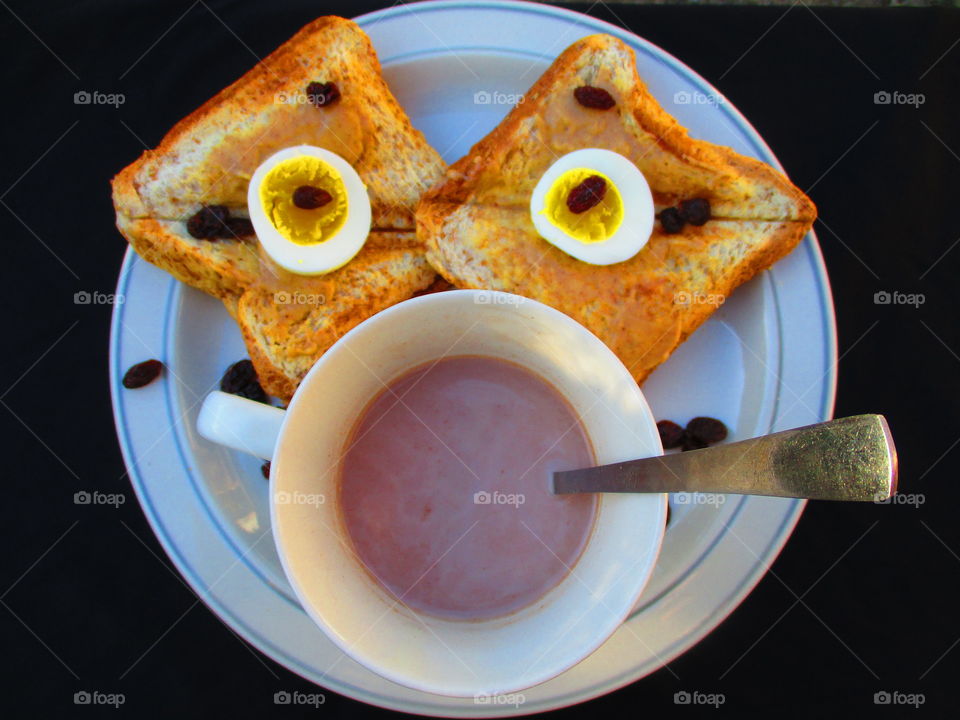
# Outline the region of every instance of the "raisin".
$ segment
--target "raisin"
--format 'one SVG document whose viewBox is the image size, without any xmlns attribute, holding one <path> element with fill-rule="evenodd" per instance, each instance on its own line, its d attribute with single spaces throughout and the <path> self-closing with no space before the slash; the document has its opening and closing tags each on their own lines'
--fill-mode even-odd
<svg viewBox="0 0 960 720">
<path fill-rule="evenodd" d="M 246 218 L 227 218 L 225 225 L 225 231 L 219 236 L 231 239 L 238 239 L 254 235 L 255 233 L 252 222 Z"/>
<path fill-rule="evenodd" d="M 601 88 L 590 86 L 582 86 L 574 89 L 574 96 L 578 103 L 585 107 L 594 109 L 607 110 L 615 106 L 616 102 L 609 92 Z"/>
<path fill-rule="evenodd" d="M 304 185 L 297 188 L 294 192 L 292 198 L 292 202 L 297 208 L 309 210 L 319 208 L 331 202 L 332 198 L 330 193 L 322 189 L 308 185 Z"/>
<path fill-rule="evenodd" d="M 132 389 L 143 387 L 147 385 L 160 376 L 164 365 L 158 360 L 152 359 L 134 365 L 129 368 L 124 375 L 122 383 L 125 388 Z"/>
<path fill-rule="evenodd" d="M 695 226 L 702 226 L 710 219 L 711 215 L 710 202 L 704 198 L 696 198 L 682 201 L 679 206 L 679 215 L 688 223 Z"/>
<path fill-rule="evenodd" d="M 261 472 L 264 478 L 269 480 L 270 471 L 271 467 L 271 462 L 266 460 L 261 466 Z"/>
<path fill-rule="evenodd" d="M 682 451 L 696 450 L 706 448 L 708 444 L 700 439 L 692 436 L 688 433 L 685 432 L 682 445 Z"/>
<path fill-rule="evenodd" d="M 602 201 L 606 192 L 606 183 L 604 179 L 596 175 L 592 175 L 571 190 L 566 201 L 568 209 L 575 214 L 580 214 L 594 207 Z"/>
<path fill-rule="evenodd" d="M 670 234 L 674 234 L 678 233 L 683 229 L 685 222 L 676 207 L 668 207 L 660 212 L 659 217 L 662 226 L 665 233 Z"/>
<path fill-rule="evenodd" d="M 260 384 L 252 363 L 248 358 L 235 363 L 228 368 L 223 377 L 220 384 L 221 391 L 233 394 L 267 404 L 267 396 Z"/>
<path fill-rule="evenodd" d="M 311 82 L 306 89 L 306 94 L 310 102 L 318 107 L 328 106 L 338 100 L 341 96 L 338 86 L 332 82 L 323 83 L 317 82 Z"/>
<path fill-rule="evenodd" d="M 685 433 L 683 428 L 677 424 L 669 420 L 662 420 L 657 423 L 657 429 L 659 433 L 662 445 L 664 449 L 671 449 L 680 447 L 683 442 Z"/>
<path fill-rule="evenodd" d="M 225 229 L 229 213 L 228 209 L 221 205 L 204 206 L 187 220 L 187 229 L 190 235 L 197 239 L 214 239 L 221 236 Z"/>
<path fill-rule="evenodd" d="M 717 443 L 725 439 L 728 434 L 728 430 L 722 421 L 708 417 L 695 417 L 686 425 L 686 435 L 689 437 L 707 444 Z"/>
</svg>

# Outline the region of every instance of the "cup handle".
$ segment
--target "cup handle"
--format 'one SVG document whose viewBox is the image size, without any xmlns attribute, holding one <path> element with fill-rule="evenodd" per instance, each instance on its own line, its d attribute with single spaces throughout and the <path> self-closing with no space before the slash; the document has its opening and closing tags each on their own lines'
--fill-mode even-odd
<svg viewBox="0 0 960 720">
<path fill-rule="evenodd" d="M 213 390 L 204 400 L 197 422 L 197 429 L 201 436 L 213 442 L 268 460 L 272 458 L 285 414 L 283 410 L 235 395 Z"/>
</svg>

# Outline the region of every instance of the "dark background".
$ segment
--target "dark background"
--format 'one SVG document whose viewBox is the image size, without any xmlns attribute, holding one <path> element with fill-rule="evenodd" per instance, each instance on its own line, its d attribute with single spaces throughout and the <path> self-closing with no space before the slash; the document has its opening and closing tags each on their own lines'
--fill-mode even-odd
<svg viewBox="0 0 960 720">
<path fill-rule="evenodd" d="M 774 569 L 721 627 L 669 667 L 611 695 L 555 714 L 564 717 L 633 713 L 821 715 L 834 712 L 943 715 L 957 704 L 959 546 L 956 513 L 960 387 L 960 326 L 957 309 L 960 284 L 960 121 L 960 12 L 934 9 L 845 9 L 628 6 L 574 6 L 626 27 L 678 56 L 719 88 L 756 126 L 796 182 L 820 207 L 817 229 L 833 286 L 841 355 L 836 416 L 878 411 L 887 415 L 901 454 L 901 492 L 922 495 L 923 505 L 810 504 Z M 5 329 L 0 364 L 0 428 L 4 442 L 4 551 L 0 557 L 1 702 L 7 717 L 113 714 L 166 717 L 283 716 L 314 711 L 273 705 L 276 690 L 315 692 L 313 686 L 248 646 L 228 629 L 173 575 L 134 498 L 118 449 L 110 408 L 107 367 L 110 306 L 74 305 L 75 291 L 112 293 L 126 245 L 114 228 L 108 179 L 142 152 L 142 143 L 153 147 L 172 124 L 241 74 L 305 23 L 321 14 L 355 15 L 381 6 L 310 1 L 173 3 L 83 1 L 42 4 L 10 0 L 0 9 L 3 115 L 0 163 L 0 241 Z M 82 689 L 124 693 L 127 703 L 119 710 L 74 706 L 73 693 Z M 74 491 L 91 488 L 127 494 L 121 509 L 73 505 Z M 318 714 L 342 716 L 390 714 L 329 693 Z M 724 707 L 676 707 L 672 698 L 678 690 L 725 694 Z M 74 105 L 73 94 L 83 89 L 125 93 L 123 107 Z M 874 692 L 924 693 L 923 708 L 876 708 Z M 922 107 L 873 104 L 879 90 L 925 94 Z M 882 291 L 924 294 L 921 307 L 874 304 L 874 293 Z M 155 42 L 153 49 L 120 81 L 119 76 Z M 132 673 L 119 676 L 146 651 Z"/>
</svg>

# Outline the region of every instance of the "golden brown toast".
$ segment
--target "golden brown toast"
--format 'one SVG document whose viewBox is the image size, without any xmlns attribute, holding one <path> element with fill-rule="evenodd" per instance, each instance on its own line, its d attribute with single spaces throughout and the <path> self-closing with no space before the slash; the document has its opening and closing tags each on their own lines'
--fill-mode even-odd
<svg viewBox="0 0 960 720">
<path fill-rule="evenodd" d="M 371 41 L 354 22 L 338 17 L 324 17 L 310 23 L 253 69 L 174 126 L 155 150 L 149 150 L 115 177 L 112 184 L 118 227 L 140 256 L 184 282 L 222 299 L 241 327 L 257 371 L 267 392 L 287 400 L 308 367 L 338 336 L 364 318 L 425 288 L 436 277 L 425 261 L 423 247 L 413 239 L 414 212 L 421 194 L 444 173 L 445 163 L 412 124 L 386 85 Z M 372 230 L 366 246 L 344 269 L 311 278 L 285 273 L 264 254 L 254 236 L 237 239 L 197 240 L 187 230 L 186 221 L 203 206 L 219 205 L 228 208 L 231 217 L 249 218 L 246 206 L 248 181 L 263 160 L 283 148 L 303 143 L 333 151 L 351 163 L 367 188 L 372 210 Z M 318 107 L 308 99 L 308 84 L 336 82 L 341 98 L 328 106 Z M 285 288 L 325 299 L 325 304 L 310 302 L 296 312 L 272 299 Z M 288 344 L 278 340 L 286 333 L 296 340 Z"/>
<path fill-rule="evenodd" d="M 813 203 L 783 175 L 767 165 L 726 148 L 690 138 L 685 129 L 657 103 L 638 76 L 632 50 L 611 35 L 596 35 L 582 38 L 562 53 L 502 123 L 448 170 L 446 179 L 423 196 L 417 211 L 418 234 L 426 242 L 428 259 L 443 277 L 459 287 L 497 289 L 530 297 L 559 309 L 585 325 L 614 350 L 640 383 L 717 308 L 735 288 L 788 253 L 810 229 L 816 213 Z M 588 146 L 612 150 L 630 159 L 643 173 L 650 186 L 657 212 L 689 198 L 709 199 L 712 216 L 703 226 L 687 225 L 678 234 L 667 234 L 659 221 L 648 244 L 629 261 L 600 267 L 576 260 L 538 236 L 530 217 L 530 196 L 541 175 L 562 155 Z M 606 111 L 583 106 L 574 98 L 574 90 L 584 85 L 608 90 L 617 104 Z"/>
</svg>

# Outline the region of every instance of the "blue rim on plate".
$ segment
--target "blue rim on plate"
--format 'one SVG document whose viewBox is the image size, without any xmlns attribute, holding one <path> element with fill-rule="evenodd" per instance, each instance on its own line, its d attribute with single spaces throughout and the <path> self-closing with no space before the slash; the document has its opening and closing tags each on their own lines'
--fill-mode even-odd
<svg viewBox="0 0 960 720">
<path fill-rule="evenodd" d="M 142 359 L 144 351 L 168 362 L 173 354 L 180 306 L 199 296 L 127 251 L 117 287 L 128 301 L 114 306 L 110 353 L 110 375 L 115 419 L 123 454 L 136 494 L 160 543 L 201 599 L 229 626 L 256 647 L 297 674 L 340 693 L 382 707 L 421 714 L 478 717 L 542 712 L 602 695 L 647 674 L 691 647 L 724 619 L 753 588 L 783 546 L 803 510 L 804 502 L 741 497 L 723 517 L 721 526 L 703 542 L 698 556 L 681 572 L 644 601 L 610 642 L 577 668 L 526 693 L 527 701 L 520 707 L 484 705 L 410 691 L 373 675 L 348 659 L 332 662 L 333 668 L 318 666 L 309 628 L 319 633 L 286 590 L 252 559 L 252 552 L 224 531 L 190 449 L 190 426 L 196 409 L 188 407 L 174 366 L 165 382 L 126 394 L 118 382 L 127 366 Z M 778 381 L 768 417 L 752 431 L 756 434 L 830 418 L 835 394 L 836 343 L 831 294 L 820 250 L 812 232 L 790 257 L 758 280 L 772 305 L 771 342 L 778 350 L 770 374 Z M 555 22 L 571 31 L 607 32 L 627 42 L 647 64 L 658 65 L 706 95 L 716 91 L 677 59 L 622 29 L 571 11 L 528 3 L 500 2 L 433 2 L 395 7 L 356 18 L 382 51 L 377 37 L 390 38 L 388 24 L 447 15 L 454 21 L 461 13 L 515 14 L 535 23 Z M 712 584 L 723 588 L 723 594 L 698 612 L 686 611 L 687 623 L 671 640 L 656 643 L 655 659 L 637 660 L 630 636 L 645 635 L 650 618 L 678 597 Z M 717 107 L 752 154 L 779 168 L 779 163 L 746 120 L 728 102 Z M 799 378 L 820 386 L 817 406 L 785 410 L 779 399 L 787 379 Z M 394 65 L 453 51 L 438 38 L 433 48 L 380 54 L 385 71 Z M 502 47 L 455 45 L 458 51 L 474 53 L 493 52 L 544 60 L 543 53 Z M 817 303 L 817 308 L 792 309 L 796 300 Z M 253 544 L 273 542 L 266 528 Z M 169 425 L 158 439 L 156 416 Z M 553 51 L 554 56 L 578 36 L 573 34 Z"/>
</svg>

